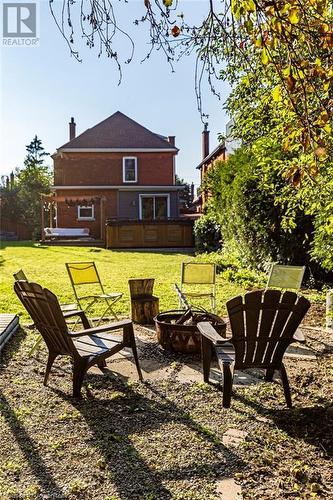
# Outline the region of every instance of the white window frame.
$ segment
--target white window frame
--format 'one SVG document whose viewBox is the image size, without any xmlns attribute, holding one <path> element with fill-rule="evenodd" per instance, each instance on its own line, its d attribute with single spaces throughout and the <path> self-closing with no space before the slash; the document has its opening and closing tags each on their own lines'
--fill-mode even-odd
<svg viewBox="0 0 333 500">
<path fill-rule="evenodd" d="M 94 204 L 86 206 L 82 205 L 78 205 L 77 210 L 77 219 L 80 221 L 86 220 L 87 221 L 94 221 L 95 219 L 95 209 Z M 80 215 L 80 210 L 83 209 L 87 209 L 90 208 L 92 209 L 92 215 L 89 217 L 84 217 Z"/>
<path fill-rule="evenodd" d="M 170 195 L 168 192 L 167 194 L 163 193 L 148 193 L 146 194 L 140 194 L 139 197 L 139 219 L 143 221 L 142 212 L 142 199 L 145 198 L 153 198 L 153 208 L 154 216 L 153 220 L 157 220 L 155 217 L 155 197 L 163 197 L 167 198 L 167 218 L 170 218 Z"/>
<path fill-rule="evenodd" d="M 124 156 L 122 160 L 123 164 L 123 182 L 126 183 L 136 183 L 138 182 L 137 177 L 137 157 L 133 157 L 127 156 L 125 158 Z M 131 181 L 126 180 L 125 174 L 126 172 L 126 160 L 135 160 L 135 180 Z"/>
</svg>

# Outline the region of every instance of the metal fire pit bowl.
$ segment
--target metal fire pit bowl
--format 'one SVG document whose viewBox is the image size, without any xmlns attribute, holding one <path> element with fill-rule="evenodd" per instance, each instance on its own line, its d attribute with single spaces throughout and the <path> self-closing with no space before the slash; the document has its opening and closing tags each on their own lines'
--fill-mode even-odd
<svg viewBox="0 0 333 500">
<path fill-rule="evenodd" d="M 160 313 L 154 318 L 158 342 L 163 348 L 172 352 L 178 352 L 192 354 L 201 352 L 201 337 L 196 325 L 176 324 L 175 322 L 181 318 L 184 314 L 185 310 L 173 310 Z M 225 336 L 226 328 L 226 324 L 222 318 L 213 314 L 197 309 L 192 309 L 193 314 L 199 314 L 203 316 L 202 321 L 210 321 L 218 333 L 223 337 Z M 203 317 L 209 315 L 209 318 Z"/>
</svg>

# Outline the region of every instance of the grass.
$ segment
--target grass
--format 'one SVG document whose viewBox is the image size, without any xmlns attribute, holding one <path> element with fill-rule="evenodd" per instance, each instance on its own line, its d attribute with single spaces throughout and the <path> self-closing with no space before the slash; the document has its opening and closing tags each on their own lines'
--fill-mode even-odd
<svg viewBox="0 0 333 500">
<path fill-rule="evenodd" d="M 115 306 L 116 312 L 124 316 L 128 315 L 130 309 L 128 283 L 128 278 L 142 278 L 155 277 L 155 283 L 154 294 L 160 298 L 160 310 L 166 310 L 178 308 L 178 301 L 174 287 L 174 283 L 179 283 L 181 262 L 192 259 L 193 255 L 184 253 L 117 251 L 88 247 L 49 247 L 29 242 L 4 242 L 0 257 L 0 275 L 1 313 L 18 312 L 23 315 L 23 319 L 29 319 L 13 291 L 13 273 L 22 268 L 30 280 L 35 281 L 48 288 L 56 294 L 61 302 L 66 303 L 75 301 L 65 266 L 65 262 L 86 261 L 95 261 L 102 281 L 107 291 L 118 291 L 124 294 L 122 298 Z M 226 314 L 225 302 L 233 296 L 243 291 L 242 286 L 218 278 L 217 299 L 217 313 Z"/>
</svg>

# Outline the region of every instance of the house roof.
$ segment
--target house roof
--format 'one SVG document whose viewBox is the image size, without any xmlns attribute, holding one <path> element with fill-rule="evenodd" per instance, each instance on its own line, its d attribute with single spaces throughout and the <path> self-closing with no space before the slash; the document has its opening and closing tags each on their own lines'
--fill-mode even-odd
<svg viewBox="0 0 333 500">
<path fill-rule="evenodd" d="M 179 150 L 169 143 L 168 138 L 152 132 L 119 111 L 118 111 L 93 127 L 88 129 L 84 132 L 60 147 L 59 150 L 66 149 L 66 150 L 75 149 L 119 149 L 117 150 L 126 149 L 168 149 L 176 151 Z"/>
<path fill-rule="evenodd" d="M 205 164 L 210 162 L 214 160 L 214 158 L 227 149 L 224 142 L 222 142 L 208 155 L 206 156 L 196 168 L 199 169 Z"/>
</svg>

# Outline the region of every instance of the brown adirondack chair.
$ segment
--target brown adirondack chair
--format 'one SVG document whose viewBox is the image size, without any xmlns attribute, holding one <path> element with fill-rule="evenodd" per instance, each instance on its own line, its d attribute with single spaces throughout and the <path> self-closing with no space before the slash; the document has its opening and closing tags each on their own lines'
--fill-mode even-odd
<svg viewBox="0 0 333 500">
<path fill-rule="evenodd" d="M 233 337 L 224 340 L 208 322 L 199 323 L 198 328 L 202 336 L 202 353 L 204 382 L 208 382 L 213 349 L 215 350 L 220 368 L 223 373 L 223 406 L 227 408 L 230 406 L 234 369 L 261 368 L 266 370 L 266 380 L 272 381 L 275 369 L 279 371 L 283 385 L 286 402 L 288 407 L 292 406 L 291 396 L 288 378 L 283 362 L 283 356 L 288 346 L 295 341 L 305 342 L 303 335 L 296 330 L 311 305 L 309 301 L 293 292 L 274 290 L 260 290 L 236 297 L 226 303 Z"/>
<path fill-rule="evenodd" d="M 60 304 L 61 311 L 64 313 L 74 312 L 74 311 L 78 310 L 78 304 L 74 303 L 69 303 L 71 304 Z M 15 281 L 29 281 L 23 269 L 20 269 L 20 270 L 13 274 Z M 39 347 L 42 342 L 43 338 L 40 334 L 31 348 L 29 352 L 29 356 L 33 356 L 32 355 Z M 29 328 L 33 328 L 35 324 L 30 324 L 32 325 L 28 325 Z"/>
<path fill-rule="evenodd" d="M 91 366 L 97 364 L 102 370 L 106 365 L 106 359 L 126 347 L 131 347 L 140 380 L 142 380 L 142 376 L 138 358 L 132 322 L 129 319 L 97 327 L 91 328 L 85 313 L 81 310 L 67 313 L 62 312 L 57 298 L 52 292 L 36 283 L 24 281 L 15 281 L 14 290 L 31 317 L 36 327 L 42 336 L 48 348 L 49 352 L 44 382 L 46 386 L 50 371 L 56 357 L 60 355 L 70 355 L 73 360 L 73 396 L 79 397 L 84 377 L 87 371 Z M 70 332 L 64 319 L 76 315 L 80 316 L 84 329 L 77 332 Z M 123 329 L 123 336 L 110 335 L 110 331 Z"/>
</svg>

